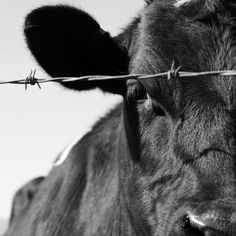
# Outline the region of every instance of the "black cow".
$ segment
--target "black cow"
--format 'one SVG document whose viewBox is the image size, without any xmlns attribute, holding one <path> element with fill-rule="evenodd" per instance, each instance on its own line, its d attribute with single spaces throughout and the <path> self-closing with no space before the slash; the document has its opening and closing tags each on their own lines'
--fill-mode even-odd
<svg viewBox="0 0 236 236">
<path fill-rule="evenodd" d="M 8 236 L 76 236 L 111 236 L 137 235 L 169 236 L 236 235 L 236 167 L 235 162 L 236 142 L 236 83 L 235 77 L 205 76 L 206 77 L 158 78 L 126 81 L 119 80 L 61 83 L 65 87 L 77 90 L 85 90 L 97 87 L 103 91 L 123 95 L 123 102 L 96 124 L 93 129 L 71 148 L 64 162 L 54 167 L 41 185 L 30 205 L 24 213 L 14 219 L 6 234 Z M 28 46 L 37 61 L 50 76 L 78 76 L 96 74 L 120 75 L 125 74 L 152 74 L 168 71 L 173 61 L 185 71 L 204 71 L 236 69 L 236 3 L 232 0 L 147 0 L 144 8 L 132 22 L 117 37 L 111 38 L 86 12 L 67 6 L 45 6 L 32 11 L 27 17 L 25 23 L 25 33 Z"/>
</svg>

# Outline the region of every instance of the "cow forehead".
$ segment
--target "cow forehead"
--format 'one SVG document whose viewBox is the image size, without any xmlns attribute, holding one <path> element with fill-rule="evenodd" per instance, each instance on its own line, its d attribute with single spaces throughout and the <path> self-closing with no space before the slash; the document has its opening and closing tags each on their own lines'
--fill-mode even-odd
<svg viewBox="0 0 236 236">
<path fill-rule="evenodd" d="M 236 76 L 224 76 L 226 77 L 219 76 L 191 77 L 186 78 L 181 77 L 179 78 L 172 78 L 170 82 L 167 78 L 160 79 L 158 78 L 153 79 L 153 81 L 149 80 L 148 82 L 141 81 L 141 84 L 146 88 L 146 92 L 161 105 L 168 108 L 175 106 L 180 107 L 175 111 L 187 113 L 191 111 L 192 115 L 194 113 L 198 114 L 198 113 L 202 116 L 205 114 L 209 119 L 209 114 L 218 115 L 222 112 L 230 112 L 235 110 L 236 100 Z"/>
<path fill-rule="evenodd" d="M 180 0 L 178 1 L 171 1 L 179 6 L 183 5 L 188 6 L 199 3 L 201 6 L 206 2 L 209 9 L 208 13 L 204 12 L 204 15 L 199 14 L 200 18 L 186 14 L 187 8 L 181 9 L 176 9 L 170 6 L 170 2 L 156 1 L 145 10 L 141 15 L 141 21 L 139 25 L 139 29 L 138 42 L 131 59 L 130 67 L 131 73 L 161 73 L 169 70 L 173 61 L 176 61 L 176 67 L 181 66 L 181 71 L 197 72 L 227 70 L 235 70 L 236 58 L 235 35 L 234 29 L 235 21 L 232 17 L 232 13 L 229 13 L 227 8 L 216 1 L 212 1 L 212 5 L 221 9 L 220 13 L 212 12 L 208 1 L 194 1 Z M 211 77 L 207 76 L 202 78 L 192 77 L 183 81 L 183 91 L 191 90 L 193 94 L 187 93 L 188 98 L 191 96 L 197 99 L 203 95 L 210 96 L 213 101 L 225 102 L 226 106 L 231 106 L 235 104 L 235 94 L 236 90 L 235 77 L 225 77 L 219 76 Z M 163 81 L 159 83 L 150 82 L 150 86 L 156 94 L 160 93 L 160 88 L 167 87 Z M 225 11 L 221 10 L 225 8 Z"/>
</svg>

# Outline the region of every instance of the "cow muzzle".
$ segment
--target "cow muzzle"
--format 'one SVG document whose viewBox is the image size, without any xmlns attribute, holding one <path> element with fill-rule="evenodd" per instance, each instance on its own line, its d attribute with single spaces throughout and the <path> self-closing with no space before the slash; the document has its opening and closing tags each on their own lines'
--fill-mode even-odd
<svg viewBox="0 0 236 236">
<path fill-rule="evenodd" d="M 236 236 L 236 211 L 235 204 L 227 204 L 221 203 L 223 204 L 215 203 L 205 203 L 192 210 L 188 211 L 187 215 L 188 221 L 188 228 L 195 232 L 200 232 L 196 235 L 215 236 Z"/>
</svg>

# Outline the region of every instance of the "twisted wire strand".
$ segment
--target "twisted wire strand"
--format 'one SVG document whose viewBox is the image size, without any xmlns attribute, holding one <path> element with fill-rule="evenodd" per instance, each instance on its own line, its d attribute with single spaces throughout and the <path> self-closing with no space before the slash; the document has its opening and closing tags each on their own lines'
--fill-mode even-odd
<svg viewBox="0 0 236 236">
<path fill-rule="evenodd" d="M 36 84 L 41 88 L 39 84 L 43 83 L 52 82 L 72 82 L 79 81 L 84 82 L 88 81 L 105 80 L 122 80 L 137 79 L 135 80 L 150 79 L 157 78 L 166 76 L 169 80 L 170 77 L 191 77 L 212 76 L 236 76 L 236 70 L 211 71 L 203 72 L 190 72 L 180 71 L 180 68 L 176 69 L 177 70 L 172 69 L 169 71 L 163 73 L 153 74 L 132 74 L 115 76 L 95 75 L 86 76 L 78 77 L 60 77 L 52 78 L 40 79 L 35 77 L 36 70 L 32 71 L 31 71 L 30 75 L 25 79 L 13 80 L 4 81 L 0 81 L 0 84 L 24 84 L 27 90 L 27 85 L 34 85 Z"/>
</svg>

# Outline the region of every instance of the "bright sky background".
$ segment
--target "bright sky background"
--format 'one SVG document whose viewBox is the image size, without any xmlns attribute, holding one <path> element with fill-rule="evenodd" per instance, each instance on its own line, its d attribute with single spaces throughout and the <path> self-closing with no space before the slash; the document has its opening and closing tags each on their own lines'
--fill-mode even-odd
<svg viewBox="0 0 236 236">
<path fill-rule="evenodd" d="M 1 189 L 0 200 L 0 218 L 8 218 L 13 194 L 19 187 L 32 178 L 46 174 L 49 170 L 55 157 L 65 146 L 68 142 L 76 137 L 80 137 L 87 131 L 96 120 L 104 114 L 107 109 L 115 104 L 119 98 L 118 96 L 104 95 L 99 92 L 72 92 L 64 89 L 55 83 L 42 84 L 42 91 L 36 87 L 29 87 L 25 93 L 24 86 L 18 85 L 0 85 L 0 180 L 0 185 Z M 0 80 L 24 79 L 29 73 L 31 69 L 37 68 L 37 77 L 42 78 L 47 77 L 35 63 L 25 45 L 22 31 L 22 27 L 25 15 L 34 8 L 47 4 L 67 3 L 76 6 L 81 7 L 91 13 L 98 21 L 104 30 L 108 30 L 113 35 L 117 34 L 123 26 L 124 27 L 143 5 L 144 0 L 71 0 L 63 1 L 57 0 L 53 1 L 37 0 L 0 0 Z"/>
</svg>

